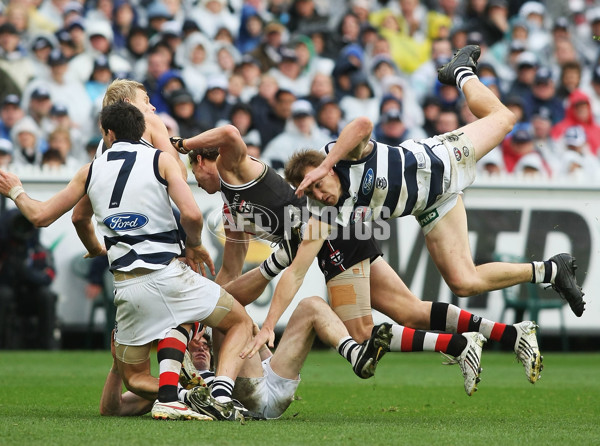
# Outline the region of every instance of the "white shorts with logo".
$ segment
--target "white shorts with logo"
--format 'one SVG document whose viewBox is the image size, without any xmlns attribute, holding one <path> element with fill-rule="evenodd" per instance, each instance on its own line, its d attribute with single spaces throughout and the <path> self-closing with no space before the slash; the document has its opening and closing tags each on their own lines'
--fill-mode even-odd
<svg viewBox="0 0 600 446">
<path fill-rule="evenodd" d="M 263 373 L 263 377 L 259 378 L 250 378 L 238 377 L 235 382 L 233 393 L 233 397 L 239 401 L 249 410 L 261 414 L 268 419 L 272 419 L 279 418 L 289 406 L 293 400 L 295 392 L 300 382 L 300 379 L 294 380 L 283 378 L 276 374 L 270 366 L 272 356 L 262 361 Z"/>
<path fill-rule="evenodd" d="M 195 272 L 185 264 L 178 260 L 172 262 L 164 268 L 135 278 L 115 282 L 116 327 L 115 340 L 120 344 L 137 346 L 146 344 L 157 339 L 163 339 L 169 330 L 183 323 L 202 321 L 212 314 L 220 297 L 221 287 L 210 280 Z"/>
<path fill-rule="evenodd" d="M 476 165 L 475 152 L 472 142 L 465 134 L 457 130 L 430 138 L 421 142 L 432 147 L 432 151 L 440 158 L 444 165 L 444 191 L 438 198 L 435 203 L 416 217 L 425 235 L 432 230 L 440 219 L 456 206 L 458 198 L 462 191 L 474 182 L 476 175 Z M 439 145 L 440 140 L 444 145 Z"/>
</svg>

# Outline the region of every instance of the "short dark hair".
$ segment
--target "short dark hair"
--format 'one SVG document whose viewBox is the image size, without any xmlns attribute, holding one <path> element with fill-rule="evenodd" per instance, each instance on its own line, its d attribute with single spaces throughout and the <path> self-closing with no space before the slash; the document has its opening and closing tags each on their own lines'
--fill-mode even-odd
<svg viewBox="0 0 600 446">
<path fill-rule="evenodd" d="M 284 171 L 284 175 L 287 182 L 296 187 L 301 183 L 304 178 L 305 169 L 308 167 L 318 167 L 325 158 L 325 154 L 316 150 L 304 150 L 295 153 L 289 160 L 286 165 Z"/>
<path fill-rule="evenodd" d="M 201 156 L 206 159 L 213 161 L 215 161 L 219 155 L 218 147 L 212 147 L 210 148 L 203 148 L 195 149 L 189 152 L 188 153 L 189 162 L 193 165 L 197 162 L 197 156 Z"/>
<path fill-rule="evenodd" d="M 133 140 L 134 141 L 140 140 L 145 131 L 145 119 L 141 111 L 136 107 L 124 101 L 118 101 L 103 108 L 100 114 L 100 121 L 102 129 L 106 132 L 111 129 L 114 132 L 117 139 Z"/>
</svg>

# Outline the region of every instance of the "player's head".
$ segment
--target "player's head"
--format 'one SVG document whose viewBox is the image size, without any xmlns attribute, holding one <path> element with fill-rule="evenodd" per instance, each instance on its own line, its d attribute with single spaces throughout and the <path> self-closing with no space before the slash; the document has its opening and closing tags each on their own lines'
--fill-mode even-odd
<svg viewBox="0 0 600 446">
<path fill-rule="evenodd" d="M 291 157 L 286 166 L 284 172 L 285 178 L 292 186 L 297 187 L 302 181 L 307 173 L 318 167 L 325 158 L 324 154 L 315 150 L 304 150 L 296 153 Z M 305 190 L 305 194 L 309 197 L 330 206 L 336 205 L 342 194 L 341 183 L 337 174 L 331 169 L 328 174 L 318 182 L 310 186 Z"/>
<path fill-rule="evenodd" d="M 100 123 L 104 141 L 109 148 L 115 140 L 129 140 L 136 141 L 140 140 L 145 130 L 145 120 L 143 115 L 138 108 L 126 102 L 120 101 L 103 108 L 100 114 Z"/>
<path fill-rule="evenodd" d="M 155 108 L 151 105 L 144 85 L 136 81 L 125 79 L 115 79 L 108 87 L 103 100 L 103 107 L 105 107 L 116 102 L 124 101 L 134 105 L 144 113 L 155 110 Z"/>
<path fill-rule="evenodd" d="M 204 331 L 200 331 L 190 342 L 188 348 L 192 357 L 192 361 L 197 370 L 212 370 L 212 344 L 209 335 Z"/>
<path fill-rule="evenodd" d="M 219 155 L 218 148 L 201 148 L 190 151 L 188 154 L 189 161 L 194 175 L 199 187 L 203 188 L 207 193 L 212 194 L 220 190 L 220 181 L 216 164 L 216 160 Z"/>
</svg>

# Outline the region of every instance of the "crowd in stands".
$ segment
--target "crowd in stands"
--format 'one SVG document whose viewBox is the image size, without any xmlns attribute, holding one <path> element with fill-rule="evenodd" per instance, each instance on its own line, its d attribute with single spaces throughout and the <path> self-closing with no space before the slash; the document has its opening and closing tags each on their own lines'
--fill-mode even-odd
<svg viewBox="0 0 600 446">
<path fill-rule="evenodd" d="M 90 160 L 100 139 L 97 118 L 106 87 L 117 77 L 140 81 L 171 134 L 186 137 L 229 122 L 239 129 L 251 154 L 280 169 L 294 151 L 304 148 L 318 148 L 337 137 L 347 121 L 366 114 L 375 124 L 374 139 L 392 145 L 453 130 L 473 119 L 457 87 L 439 84 L 436 69 L 449 60 L 456 49 L 470 43 L 482 46 L 478 77 L 516 113 L 519 122 L 505 140 L 479 164 L 488 174 L 600 180 L 600 0 L 547 0 L 543 2 L 515 0 L 8 0 L 0 3 L 0 167 L 27 165 L 76 167 Z"/>
</svg>

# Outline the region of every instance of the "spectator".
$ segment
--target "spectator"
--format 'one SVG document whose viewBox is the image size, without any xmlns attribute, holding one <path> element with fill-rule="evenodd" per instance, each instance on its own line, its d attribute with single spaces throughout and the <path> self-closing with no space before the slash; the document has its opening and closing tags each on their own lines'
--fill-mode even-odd
<svg viewBox="0 0 600 446">
<path fill-rule="evenodd" d="M 579 62 L 575 61 L 564 63 L 561 67 L 559 82 L 555 95 L 563 101 L 566 101 L 571 93 L 576 89 L 580 87 L 582 75 L 582 68 Z"/>
<path fill-rule="evenodd" d="M 59 127 L 52 131 L 48 137 L 48 150 L 43 154 L 46 155 L 51 150 L 56 150 L 61 157 L 63 165 L 73 171 L 77 170 L 82 165 L 81 161 L 74 156 L 72 152 L 72 142 L 70 137 L 70 133 L 68 128 Z M 44 160 L 42 160 L 42 164 L 44 164 Z"/>
<path fill-rule="evenodd" d="M 29 97 L 28 105 L 23 108 L 27 110 L 26 115 L 32 118 L 43 136 L 47 135 L 54 128 L 50 118 L 50 112 L 52 108 L 52 102 L 50 92 L 46 84 L 40 84 L 34 87 Z M 42 152 L 46 149 L 45 142 L 41 147 Z"/>
<path fill-rule="evenodd" d="M 244 54 L 253 51 L 260 43 L 264 29 L 264 21 L 254 6 L 247 3 L 243 5 L 240 20 L 240 27 L 235 44 L 239 51 Z"/>
<path fill-rule="evenodd" d="M 203 33 L 211 39 L 215 38 L 218 30 L 222 27 L 226 28 L 231 34 L 235 38 L 240 27 L 240 21 L 238 17 L 229 11 L 226 0 L 200 0 L 198 5 L 190 12 L 189 17 L 195 21 L 199 26 Z"/>
<path fill-rule="evenodd" d="M 441 112 L 441 102 L 436 96 L 430 95 L 425 97 L 423 104 L 424 124 L 423 129 L 429 138 L 437 134 L 436 131 L 436 123 Z"/>
<path fill-rule="evenodd" d="M 133 79 L 141 82 L 144 78 L 147 70 L 148 65 L 146 55 L 150 47 L 148 34 L 146 28 L 138 26 L 133 26 L 128 34 L 125 47 L 121 52 L 121 53 L 132 67 L 131 72 Z"/>
<path fill-rule="evenodd" d="M 20 36 L 15 26 L 10 23 L 4 23 L 0 25 L 0 66 L 10 77 L 19 88 L 19 94 L 24 91 L 28 83 L 36 74 L 34 70 L 34 65 L 31 59 L 27 57 L 21 45 Z"/>
<path fill-rule="evenodd" d="M 88 39 L 85 30 L 85 22 L 81 19 L 75 19 L 58 32 L 62 39 L 64 44 L 61 45 L 61 49 L 66 56 L 70 59 L 76 55 L 83 53 L 87 48 Z"/>
<path fill-rule="evenodd" d="M 350 121 L 359 116 L 366 116 L 375 123 L 379 117 L 379 99 L 375 97 L 373 90 L 366 75 L 361 72 L 356 72 L 351 77 L 352 93 L 343 97 L 340 101 L 340 107 L 344 113 L 345 118 Z"/>
<path fill-rule="evenodd" d="M 200 32 L 193 32 L 184 40 L 179 51 L 176 53 L 177 57 L 177 62 L 182 68 L 182 77 L 187 85 L 193 86 L 193 91 L 190 91 L 194 98 L 195 102 L 200 102 L 206 93 L 206 83 L 207 79 L 218 74 L 220 70 L 213 58 L 213 43 Z"/>
<path fill-rule="evenodd" d="M 329 99 L 334 97 L 334 85 L 331 76 L 324 73 L 316 72 L 313 77 L 310 86 L 310 93 L 302 98 L 309 101 L 315 110 L 316 110 L 320 102 L 324 99 Z"/>
<path fill-rule="evenodd" d="M 545 108 L 541 108 L 535 113 L 534 113 L 530 120 L 533 132 L 535 148 L 547 162 L 550 167 L 552 172 L 558 172 L 560 169 L 560 154 L 564 151 L 560 143 L 552 138 L 550 134 L 551 133 L 552 125 L 551 114 L 549 110 Z"/>
<path fill-rule="evenodd" d="M 524 96 L 526 115 L 527 119 L 542 108 L 544 108 L 550 111 L 553 124 L 555 124 L 564 118 L 564 109 L 562 101 L 556 95 L 556 89 L 554 80 L 549 69 L 545 67 L 539 67 L 536 73 L 531 91 L 528 95 Z"/>
<path fill-rule="evenodd" d="M 183 138 L 189 138 L 198 134 L 206 130 L 196 118 L 196 105 L 190 92 L 186 89 L 179 89 L 170 92 L 169 96 L 170 114 L 175 120 L 179 129 L 179 136 Z"/>
<path fill-rule="evenodd" d="M 159 78 L 172 69 L 173 59 L 173 55 L 169 47 L 165 44 L 158 44 L 150 48 L 147 58 L 148 67 L 146 75 L 142 83 L 143 83 L 149 97 L 155 97 L 160 96 Z"/>
<path fill-rule="evenodd" d="M 319 127 L 327 136 L 329 140 L 334 140 L 338 138 L 339 134 L 346 123 L 341 109 L 337 101 L 332 97 L 325 97 L 317 103 L 316 110 L 316 120 Z"/>
<path fill-rule="evenodd" d="M 539 65 L 538 60 L 535 54 L 526 50 L 516 58 L 516 76 L 507 93 L 508 96 L 523 97 L 528 94 L 533 85 L 538 65 Z"/>
<path fill-rule="evenodd" d="M 374 134 L 374 139 L 382 143 L 396 146 L 406 139 L 422 139 L 424 136 L 424 132 L 418 127 L 409 128 L 404 124 L 402 116 L 402 111 L 393 108 L 381 114 L 378 122 L 375 127 Z"/>
<path fill-rule="evenodd" d="M 37 35 L 30 46 L 31 51 L 30 55 L 33 62 L 36 77 L 46 79 L 50 78 L 50 70 L 47 64 L 50 53 L 54 48 L 58 46 L 58 43 L 53 35 Z"/>
<path fill-rule="evenodd" d="M 558 139 L 563 136 L 567 128 L 577 125 L 581 126 L 585 131 L 590 150 L 594 155 L 598 155 L 600 147 L 600 126 L 595 121 L 591 110 L 591 106 L 589 98 L 583 91 L 577 89 L 570 94 L 564 119 L 552 127 L 551 135 L 554 139 Z"/>
<path fill-rule="evenodd" d="M 149 95 L 149 100 L 156 109 L 155 113 L 168 113 L 170 110 L 168 99 L 170 92 L 187 87 L 181 73 L 179 70 L 171 69 L 161 74 L 157 80 L 157 90 L 151 95 Z"/>
<path fill-rule="evenodd" d="M 314 110 L 309 102 L 301 99 L 294 102 L 291 107 L 291 118 L 287 122 L 284 131 L 275 137 L 266 145 L 261 157 L 266 162 L 272 167 L 277 170 L 283 169 L 285 164 L 291 155 L 298 150 L 310 148 L 319 148 L 325 145 L 329 140 L 325 134 L 320 130 L 315 121 L 314 116 Z"/>
<path fill-rule="evenodd" d="M 587 144 L 587 137 L 584 129 L 580 126 L 573 126 L 566 129 L 563 137 L 564 149 L 560 161 L 561 168 L 559 172 L 562 176 L 590 180 L 598 179 L 598 173 L 600 170 L 600 162 L 597 156 L 592 155 Z"/>
<path fill-rule="evenodd" d="M 227 101 L 228 82 L 226 77 L 221 75 L 212 77 L 208 81 L 205 96 L 199 104 L 196 111 L 196 117 L 200 122 L 202 127 L 207 128 L 215 127 L 218 121 L 228 118 L 231 106 Z"/>
<path fill-rule="evenodd" d="M 229 43 L 219 42 L 215 46 L 215 56 L 218 68 L 221 74 L 223 74 L 229 77 L 232 75 L 236 66 L 241 60 L 241 55 L 234 45 Z"/>
<path fill-rule="evenodd" d="M 528 49 L 544 58 L 548 56 L 551 43 L 551 37 L 550 33 L 546 28 L 546 9 L 544 5 L 536 1 L 528 1 L 523 3 L 519 11 L 518 15 L 527 22 L 529 28 L 528 43 Z"/>
<path fill-rule="evenodd" d="M 115 0 L 113 4 L 113 18 L 112 22 L 113 38 L 113 44 L 114 50 L 119 52 L 126 47 L 129 34 L 134 27 L 138 25 L 138 15 L 136 10 L 130 2 L 126 0 Z"/>
<path fill-rule="evenodd" d="M 280 60 L 276 68 L 269 69 L 269 74 L 275 78 L 280 88 L 283 88 L 291 91 L 298 97 L 304 96 L 308 94 L 310 89 L 310 77 L 306 74 L 302 74 L 302 68 L 299 63 L 296 53 L 293 49 L 285 47 L 280 48 Z"/>
<path fill-rule="evenodd" d="M 2 214 L 0 224 L 0 298 L 3 316 L 0 325 L 5 327 L 9 324 L 14 327 L 14 318 L 18 317 L 23 321 L 20 328 L 13 328 L 26 337 L 22 346 L 40 349 L 58 349 L 56 309 L 57 296 L 49 289 L 55 275 L 51 253 L 40 244 L 38 231 L 21 213 L 18 209 L 12 209 Z M 22 317 L 35 317 L 35 321 L 31 323 Z"/>
<path fill-rule="evenodd" d="M 42 171 L 49 171 L 62 169 L 65 165 L 65 160 L 63 156 L 60 151 L 54 148 L 49 148 L 43 153 L 41 161 L 41 167 Z"/>
<path fill-rule="evenodd" d="M 7 169 L 12 162 L 12 158 L 14 151 L 12 142 L 8 139 L 0 138 L 0 168 Z"/>
<path fill-rule="evenodd" d="M 410 84 L 419 103 L 423 101 L 426 96 L 432 94 L 437 76 L 437 71 L 441 66 L 450 61 L 452 54 L 452 47 L 449 39 L 435 39 L 431 44 L 431 58 L 419 66 L 410 76 Z"/>
<path fill-rule="evenodd" d="M 331 58 L 322 57 L 316 50 L 313 41 L 310 37 L 303 35 L 298 35 L 293 40 L 292 45 L 298 59 L 298 62 L 301 68 L 301 74 L 310 78 L 314 77 L 315 74 L 319 72 L 330 75 L 333 70 L 334 62 Z"/>
<path fill-rule="evenodd" d="M 512 135 L 506 138 L 502 144 L 503 160 L 507 172 L 516 174 L 519 161 L 526 156 L 530 156 L 525 161 L 518 166 L 519 173 L 525 173 L 541 165 L 543 166 L 545 174 L 550 175 L 549 166 L 543 161 L 542 157 L 535 149 L 533 133 L 530 124 L 523 123 L 515 125 Z M 537 161 L 533 160 L 537 158 Z"/>
<path fill-rule="evenodd" d="M 111 70 L 116 73 L 131 73 L 132 67 L 128 60 L 127 60 L 112 49 L 113 39 L 113 31 L 109 22 L 99 21 L 86 22 L 86 35 L 88 39 L 88 49 L 82 53 L 74 57 L 69 64 L 69 75 L 76 79 L 82 84 L 89 80 L 93 70 L 94 64 L 94 60 L 99 56 L 104 56 L 108 59 Z"/>
<path fill-rule="evenodd" d="M 0 110 L 0 138 L 5 139 L 10 139 L 10 133 L 16 122 L 17 122 L 26 115 L 20 105 L 20 98 L 14 94 L 8 94 L 3 99 Z"/>
<path fill-rule="evenodd" d="M 156 0 L 151 4 L 149 5 L 146 12 L 147 18 L 147 25 L 149 33 L 149 37 L 153 37 L 159 35 L 162 27 L 165 23 L 173 19 L 173 15 L 161 0 Z"/>
<path fill-rule="evenodd" d="M 99 55 L 94 61 L 92 73 L 89 80 L 84 85 L 85 89 L 92 104 L 95 116 L 100 111 L 102 104 L 102 100 L 109 84 L 111 83 L 114 77 L 110 67 L 109 61 L 107 57 L 103 55 Z"/>
<path fill-rule="evenodd" d="M 84 149 L 84 142 L 83 135 L 80 129 L 69 116 L 67 107 L 60 103 L 57 103 L 52 106 L 49 116 L 53 129 L 61 128 L 65 129 L 69 132 L 69 136 L 71 143 L 71 154 L 78 160 L 80 165 L 90 161 Z"/>
<path fill-rule="evenodd" d="M 240 133 L 242 139 L 251 141 L 254 148 L 259 150 L 257 154 L 255 149 L 253 156 L 258 157 L 260 156 L 262 146 L 260 134 L 254 126 L 253 119 L 253 115 L 250 106 L 242 102 L 238 102 L 231 107 L 229 118 L 229 123 L 236 127 Z"/>
<path fill-rule="evenodd" d="M 595 122 L 600 122 L 600 63 L 594 67 L 592 72 L 591 81 L 587 84 L 582 86 L 581 90 L 588 96 L 592 107 L 593 118 Z"/>
<path fill-rule="evenodd" d="M 16 165 L 23 165 L 40 166 L 42 155 L 41 147 L 47 148 L 47 143 L 41 136 L 41 131 L 31 116 L 25 116 L 12 127 L 11 134 L 11 139 L 14 147 L 13 162 Z"/>
<path fill-rule="evenodd" d="M 249 55 L 244 55 L 234 71 L 242 76 L 244 84 L 241 95 L 241 100 L 244 102 L 249 102 L 251 98 L 257 94 L 261 78 L 261 67 L 259 62 L 253 57 Z"/>
<path fill-rule="evenodd" d="M 288 30 L 293 34 L 308 34 L 315 29 L 321 29 L 327 25 L 327 18 L 319 13 L 314 0 L 293 0 L 289 10 L 290 19 L 287 25 Z"/>
<path fill-rule="evenodd" d="M 260 134 L 263 147 L 266 147 L 273 138 L 282 133 L 285 128 L 287 120 L 292 116 L 292 105 L 297 98 L 291 91 L 283 89 L 278 89 L 274 96 L 273 104 L 268 109 L 264 115 L 255 116 L 254 122 Z M 254 105 L 251 105 L 255 111 Z"/>
<path fill-rule="evenodd" d="M 286 28 L 281 23 L 271 22 L 266 25 L 264 29 L 264 34 L 262 42 L 249 54 L 258 60 L 264 73 L 277 66 L 280 60 L 280 50 L 284 42 L 284 33 L 286 32 Z"/>
</svg>

